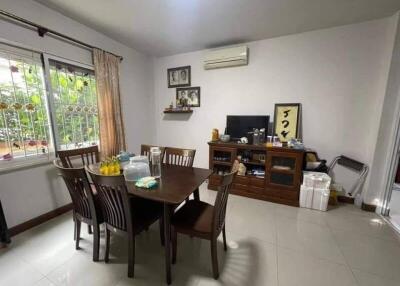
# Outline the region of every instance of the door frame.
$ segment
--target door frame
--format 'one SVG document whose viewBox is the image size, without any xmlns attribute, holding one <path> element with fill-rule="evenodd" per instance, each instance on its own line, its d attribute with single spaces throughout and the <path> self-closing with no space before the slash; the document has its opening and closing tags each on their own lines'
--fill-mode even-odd
<svg viewBox="0 0 400 286">
<path fill-rule="evenodd" d="M 394 136 L 393 139 L 395 140 L 391 153 L 388 172 L 387 172 L 385 180 L 385 189 L 383 201 L 381 209 L 381 214 L 385 216 L 389 216 L 390 210 L 389 206 L 392 194 L 393 189 L 393 185 L 395 181 L 395 178 L 399 164 L 400 156 L 400 108 L 397 108 L 396 117 L 396 124 L 394 132 Z"/>
</svg>

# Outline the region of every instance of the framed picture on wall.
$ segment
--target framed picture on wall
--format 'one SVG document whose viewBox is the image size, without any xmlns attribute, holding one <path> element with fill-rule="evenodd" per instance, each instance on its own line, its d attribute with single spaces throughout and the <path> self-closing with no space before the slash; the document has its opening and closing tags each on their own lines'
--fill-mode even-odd
<svg viewBox="0 0 400 286">
<path fill-rule="evenodd" d="M 200 107 L 200 87 L 190 87 L 186 88 L 177 88 L 176 91 L 176 105 L 178 106 L 199 107 Z"/>
<path fill-rule="evenodd" d="M 301 107 L 300 103 L 287 103 L 283 104 L 275 104 L 274 117 L 274 133 L 279 137 L 280 141 L 284 143 L 289 141 L 290 139 L 299 137 L 299 121 L 300 117 Z"/>
<path fill-rule="evenodd" d="M 171 68 L 167 70 L 168 84 L 168 88 L 182 87 L 191 85 L 191 66 L 183 66 L 181 67 Z"/>
</svg>

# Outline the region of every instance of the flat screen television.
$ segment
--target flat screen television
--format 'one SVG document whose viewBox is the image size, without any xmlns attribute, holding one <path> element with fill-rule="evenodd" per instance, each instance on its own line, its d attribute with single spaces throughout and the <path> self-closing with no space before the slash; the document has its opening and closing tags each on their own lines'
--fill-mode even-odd
<svg viewBox="0 0 400 286">
<path fill-rule="evenodd" d="M 253 131 L 254 128 L 260 129 L 265 128 L 267 134 L 268 134 L 269 116 L 248 116 L 228 115 L 227 117 L 226 134 L 229 134 L 232 139 L 236 140 L 242 137 L 247 136 L 247 132 Z"/>
</svg>

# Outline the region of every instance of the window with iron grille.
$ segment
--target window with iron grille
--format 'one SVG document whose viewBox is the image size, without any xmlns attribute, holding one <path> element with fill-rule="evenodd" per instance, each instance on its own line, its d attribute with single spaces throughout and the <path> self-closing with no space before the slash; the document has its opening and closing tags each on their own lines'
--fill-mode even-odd
<svg viewBox="0 0 400 286">
<path fill-rule="evenodd" d="M 54 113 L 55 128 L 57 147 L 58 150 L 71 149 L 90 146 L 91 145 L 97 145 L 99 141 L 99 132 L 97 108 L 97 102 L 94 72 L 90 70 L 52 60 L 50 60 L 50 71 L 52 98 L 54 105 Z"/>
<path fill-rule="evenodd" d="M 99 144 L 99 133 L 95 77 L 93 70 L 60 61 L 45 58 L 46 63 L 44 66 L 40 53 L 17 48 L 0 43 L 0 170 L 20 165 L 25 165 L 37 161 L 47 161 L 53 158 L 55 150 L 72 149 Z M 46 75 L 48 91 L 45 83 Z"/>
<path fill-rule="evenodd" d="M 50 134 L 48 109 L 42 64 L 40 58 L 40 54 L 25 51 L 20 53 L 15 49 L 0 49 L 0 161 L 10 161 L 16 159 L 39 157 L 43 157 L 48 158 L 49 154 L 52 150 L 52 142 Z"/>
</svg>

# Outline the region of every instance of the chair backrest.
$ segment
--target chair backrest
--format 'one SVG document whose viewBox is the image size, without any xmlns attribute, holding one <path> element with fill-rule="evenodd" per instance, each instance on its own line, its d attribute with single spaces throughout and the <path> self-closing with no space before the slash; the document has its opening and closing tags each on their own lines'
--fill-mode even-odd
<svg viewBox="0 0 400 286">
<path fill-rule="evenodd" d="M 141 155 L 147 156 L 149 160 L 150 163 L 151 159 L 150 154 L 150 150 L 152 147 L 156 147 L 160 148 L 161 152 L 161 161 L 162 163 L 164 158 L 165 152 L 165 147 L 156 146 L 154 145 L 150 145 L 142 144 L 141 147 Z"/>
<path fill-rule="evenodd" d="M 225 223 L 225 219 L 227 203 L 228 199 L 229 191 L 231 187 L 233 180 L 236 175 L 236 171 L 228 174 L 223 175 L 221 184 L 218 188 L 218 192 L 215 200 L 213 218 L 213 228 L 212 228 L 214 235 L 218 235 Z"/>
<path fill-rule="evenodd" d="M 192 167 L 193 165 L 196 150 L 190 149 L 185 149 L 166 147 L 165 150 L 165 156 L 166 158 L 165 163 L 169 165 L 175 165 L 179 166 Z"/>
<path fill-rule="evenodd" d="M 59 174 L 63 177 L 65 183 L 70 194 L 73 205 L 74 211 L 82 217 L 88 219 L 92 220 L 97 218 L 96 211 L 93 194 L 84 168 L 66 168 L 62 166 L 59 159 L 55 159 L 53 162 L 54 166 L 58 169 Z"/>
<path fill-rule="evenodd" d="M 123 175 L 111 176 L 105 176 L 97 174 L 86 166 L 86 170 L 89 174 L 96 187 L 98 197 L 98 201 L 102 212 L 104 222 L 108 225 L 120 231 L 132 233 L 132 215 L 124 177 Z"/>
<path fill-rule="evenodd" d="M 76 159 L 80 158 L 81 159 L 82 167 L 91 164 L 97 163 L 100 161 L 99 150 L 97 145 L 93 146 L 83 148 L 67 150 L 58 151 L 57 154 L 60 159 L 63 166 L 64 167 L 70 168 L 74 167 L 72 162 Z"/>
</svg>

